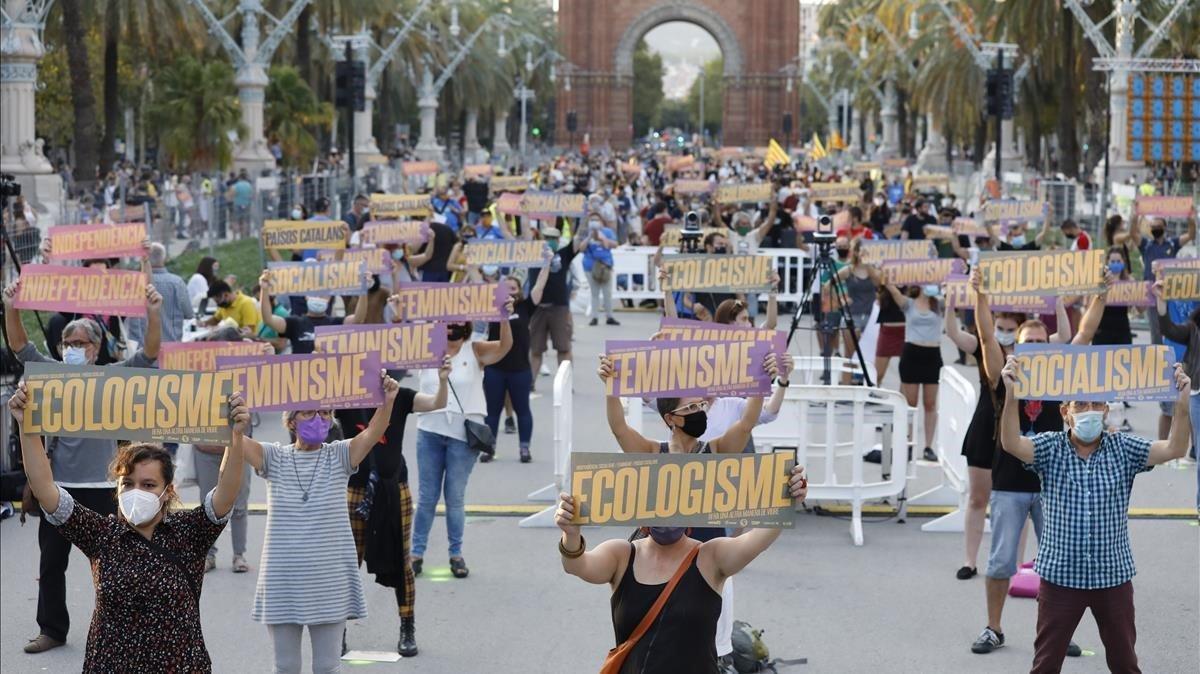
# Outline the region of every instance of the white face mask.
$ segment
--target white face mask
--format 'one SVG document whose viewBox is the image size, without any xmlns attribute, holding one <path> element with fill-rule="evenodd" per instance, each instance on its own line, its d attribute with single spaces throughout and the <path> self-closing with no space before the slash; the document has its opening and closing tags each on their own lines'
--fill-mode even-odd
<svg viewBox="0 0 1200 674">
<path fill-rule="evenodd" d="M 71 365 L 80 365 L 87 364 L 88 361 L 86 349 L 81 347 L 69 346 L 64 349 L 62 353 L 63 357 L 63 363 Z"/>
<path fill-rule="evenodd" d="M 291 211 L 291 218 L 294 220 L 300 220 L 303 216 L 303 211 L 296 209 Z"/>
<path fill-rule="evenodd" d="M 119 499 L 120 509 L 126 520 L 136 527 L 152 520 L 158 513 L 162 507 L 161 495 L 157 495 L 152 492 L 138 489 L 126 489 L 121 492 Z"/>
<path fill-rule="evenodd" d="M 306 298 L 306 303 L 308 311 L 313 314 L 324 314 L 328 308 L 328 300 L 324 298 Z"/>
<path fill-rule="evenodd" d="M 995 331 L 995 337 L 997 342 L 1002 346 L 1011 346 L 1015 343 L 1016 337 L 1015 331 L 1008 331 L 997 328 Z"/>
</svg>

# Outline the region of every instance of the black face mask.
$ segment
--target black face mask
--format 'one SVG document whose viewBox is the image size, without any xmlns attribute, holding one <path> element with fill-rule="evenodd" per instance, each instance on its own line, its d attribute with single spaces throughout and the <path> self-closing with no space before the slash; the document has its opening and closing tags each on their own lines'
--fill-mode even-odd
<svg viewBox="0 0 1200 674">
<path fill-rule="evenodd" d="M 232 302 L 227 300 L 225 301 L 220 301 L 216 303 L 219 308 L 226 309 L 231 307 Z"/>
<path fill-rule="evenodd" d="M 848 259 L 850 253 L 849 249 L 837 248 L 837 254 L 840 259 Z"/>
<path fill-rule="evenodd" d="M 683 433 L 693 438 L 698 438 L 703 435 L 707 428 L 707 415 L 705 411 L 701 410 L 687 415 L 683 415 L 684 423 L 679 428 Z"/>
<path fill-rule="evenodd" d="M 1165 234 L 1165 230 L 1160 228 L 1154 228 L 1150 230 L 1154 239 L 1161 239 Z"/>
<path fill-rule="evenodd" d="M 471 326 L 457 325 L 451 325 L 447 331 L 447 339 L 453 341 L 466 340 L 471 336 L 472 330 Z"/>
<path fill-rule="evenodd" d="M 716 247 L 712 250 L 714 254 L 728 254 L 728 249 L 722 245 L 721 247 Z"/>
</svg>

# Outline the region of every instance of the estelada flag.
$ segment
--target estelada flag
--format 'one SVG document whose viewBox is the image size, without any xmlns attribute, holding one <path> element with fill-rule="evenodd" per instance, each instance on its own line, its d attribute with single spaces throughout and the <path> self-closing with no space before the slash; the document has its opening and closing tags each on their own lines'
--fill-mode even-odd
<svg viewBox="0 0 1200 674">
<path fill-rule="evenodd" d="M 834 131 L 831 135 L 829 143 L 829 148 L 832 150 L 845 150 L 846 146 L 844 141 L 838 132 Z"/>
<path fill-rule="evenodd" d="M 813 160 L 818 160 L 827 157 L 827 153 L 821 142 L 818 134 L 814 132 L 812 140 L 812 148 L 809 152 L 809 158 Z"/>
<path fill-rule="evenodd" d="M 789 164 L 790 158 L 780 145 L 772 138 L 769 141 L 766 156 L 764 160 L 764 164 L 768 169 L 772 169 L 777 166 Z"/>
</svg>

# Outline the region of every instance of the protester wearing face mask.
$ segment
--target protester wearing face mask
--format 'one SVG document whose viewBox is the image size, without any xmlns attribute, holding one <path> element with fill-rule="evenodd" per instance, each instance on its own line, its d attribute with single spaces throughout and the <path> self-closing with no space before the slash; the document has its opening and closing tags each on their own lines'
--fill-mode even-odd
<svg viewBox="0 0 1200 674">
<path fill-rule="evenodd" d="M 483 368 L 500 362 L 513 346 L 513 334 L 508 320 L 500 321 L 497 340 L 476 339 L 470 323 L 453 323 L 448 326 L 446 355 L 451 359 L 451 372 L 448 382 L 451 394 L 444 410 L 419 414 L 417 440 L 419 487 L 414 524 L 412 549 L 413 571 L 419 576 L 437 504 L 444 494 L 449 558 L 452 576 L 465 579 L 469 572 L 462 553 L 465 522 L 465 490 L 480 453 L 470 448 L 465 428 L 465 421 L 484 422 L 487 410 L 483 387 Z M 433 394 L 438 386 L 438 371 L 431 369 L 420 371 L 420 392 Z M 514 298 L 508 297 L 505 308 L 505 317 L 514 313 Z"/>
<path fill-rule="evenodd" d="M 995 248 L 1000 251 L 1027 250 L 1038 250 L 1039 246 L 1032 237 L 1028 237 L 1026 223 L 1022 222 L 1009 225 L 1007 232 L 1007 239 L 1000 235 L 999 230 L 995 224 L 989 224 L 988 229 L 993 241 L 999 241 Z"/>
<path fill-rule="evenodd" d="M 1038 320 L 1027 320 L 1012 334 L 1007 329 L 1008 323 L 994 321 L 987 294 L 982 291 L 979 274 L 973 271 L 970 281 L 976 292 L 975 313 L 987 386 L 980 394 L 1003 406 L 996 410 L 992 428 L 982 425 L 977 431 L 992 431 L 992 438 L 996 437 L 995 429 L 1000 426 L 999 441 L 992 452 L 990 505 L 992 534 L 985 583 L 987 625 L 970 647 L 975 654 L 987 654 L 1006 645 L 1001 619 L 1011 577 L 1016 573 L 1023 550 L 1023 532 L 1027 520 L 1032 519 L 1040 554 L 1048 548 L 1042 540 L 1044 504 L 1042 500 L 1044 491 L 1038 478 L 1010 453 L 1011 444 L 1002 427 L 1009 415 L 1016 416 L 1020 435 L 1062 431 L 1063 421 L 1060 406 L 1052 401 L 1016 401 L 1012 398 L 1010 381 L 1000 375 L 1006 358 L 1010 358 L 1014 347 L 1003 345 L 1000 341 L 1033 344 L 1064 341 L 1069 325 L 1060 321 L 1060 331 L 1051 337 L 1044 323 Z M 1071 343 L 1078 345 L 1090 344 L 1101 318 L 1105 304 L 1105 293 L 1094 295 Z M 1070 653 L 1076 657 L 1082 652 L 1078 646 L 1071 644 Z"/>
<path fill-rule="evenodd" d="M 1093 345 L 1125 345 L 1133 343 L 1133 335 L 1130 323 L 1128 306 L 1106 306 L 1098 328 L 1092 341 Z M 1117 281 L 1130 281 L 1129 261 L 1122 246 L 1113 246 L 1108 251 L 1108 271 Z"/>
<path fill-rule="evenodd" d="M 293 440 L 290 444 L 262 443 L 250 438 L 244 438 L 245 459 L 268 483 L 268 512 L 263 551 L 251 616 L 254 621 L 266 624 L 274 652 L 274 672 L 299 673 L 302 633 L 307 626 L 312 648 L 312 671 L 338 672 L 344 622 L 349 619 L 366 619 L 367 613 L 346 502 L 346 482 L 387 430 L 400 385 L 381 370 L 384 401 L 374 412 L 366 428 L 351 439 L 326 443 L 334 419 L 331 410 L 285 411 L 283 422 Z"/>
<path fill-rule="evenodd" d="M 212 257 L 205 256 L 200 260 L 195 271 L 188 281 L 187 286 L 190 301 L 197 311 L 201 311 L 208 296 L 208 290 L 211 284 L 218 280 L 220 271 L 219 261 Z"/>
<path fill-rule="evenodd" d="M 1195 310 L 1186 322 L 1178 323 L 1174 320 L 1168 310 L 1168 303 L 1162 299 L 1162 281 L 1157 281 L 1152 287 L 1156 300 L 1156 314 L 1151 321 L 1159 324 L 1161 335 L 1174 342 L 1187 345 L 1184 360 L 1185 372 L 1194 384 L 1189 399 L 1189 410 L 1190 422 L 1193 429 L 1200 428 L 1200 391 L 1195 390 L 1195 386 L 1200 386 L 1200 309 Z M 1200 453 L 1200 433 L 1193 432 L 1192 447 L 1191 451 L 1193 458 Z M 1197 509 L 1200 513 L 1200 471 L 1198 471 L 1197 500 Z"/>
<path fill-rule="evenodd" d="M 58 482 L 74 501 L 102 515 L 115 514 L 114 484 L 108 473 L 109 464 L 117 453 L 117 440 L 51 436 L 47 441 L 53 472 Z M 38 545 L 40 553 L 36 618 L 40 634 L 24 647 L 26 653 L 39 653 L 65 644 L 70 623 L 66 599 L 66 573 L 71 545 L 44 517 L 39 525 Z M 78 366 L 95 365 L 102 348 L 103 335 L 99 324 L 87 317 L 70 321 L 63 330 L 60 348 L 65 364 Z M 3 290 L 7 344 L 21 362 L 57 362 L 38 351 L 28 337 L 21 319 L 21 311 L 13 306 L 21 282 L 19 279 Z M 161 298 L 152 285 L 146 285 L 147 325 L 144 344 L 132 357 L 110 365 L 147 368 L 155 366 L 161 339 Z M 23 513 L 35 512 L 32 488 L 25 492 Z"/>
<path fill-rule="evenodd" d="M 1031 673 L 1040 674 L 1060 671 L 1073 634 L 1086 608 L 1090 608 L 1103 643 L 1108 670 L 1115 672 L 1138 672 L 1133 581 L 1135 570 L 1128 530 L 1129 499 L 1135 476 L 1155 466 L 1185 456 L 1190 442 L 1189 400 L 1192 383 L 1180 364 L 1175 364 L 1174 381 L 1178 394 L 1168 439 L 1153 441 L 1129 434 L 1104 432 L 1108 403 L 1076 401 L 1064 403 L 1061 410 L 1069 428 L 1029 436 L 1022 433 L 1014 390 L 1020 367 L 1011 355 L 1002 371 L 1006 391 L 1004 411 L 999 424 L 1003 449 L 1040 477 L 1045 525 L 1034 569 L 1040 577 L 1037 630 Z"/>
<path fill-rule="evenodd" d="M 877 237 L 883 237 L 885 227 L 890 223 L 892 216 L 892 212 L 884 195 L 876 193 L 873 198 L 869 209 L 868 222 L 872 230 L 876 233 Z"/>
<path fill-rule="evenodd" d="M 550 273 L 541 301 L 530 322 L 530 334 L 531 368 L 534 375 L 533 389 L 536 389 L 536 378 L 541 369 L 548 340 L 556 351 L 558 364 L 572 359 L 573 317 L 569 307 L 571 292 L 568 283 L 574 258 L 586 245 L 585 228 L 575 233 L 575 238 L 560 246 L 561 238 L 560 230 L 550 225 L 541 229 L 541 235 L 555 255 L 550 261 Z"/>
<path fill-rule="evenodd" d="M 351 209 L 342 216 L 342 220 L 348 227 L 350 231 L 354 232 L 361 231 L 366 223 L 370 221 L 369 196 L 360 193 L 355 196 L 352 202 Z"/>
<path fill-rule="evenodd" d="M 691 313 L 697 320 L 712 320 L 717 307 L 726 300 L 737 299 L 739 295 L 728 293 L 699 292 L 701 293 L 682 293 L 682 308 Z M 705 236 L 702 242 L 704 254 L 720 255 L 729 253 L 729 238 L 720 232 L 712 232 Z"/>
<path fill-rule="evenodd" d="M 607 325 L 614 326 L 620 325 L 612 315 L 613 261 L 612 250 L 620 244 L 615 231 L 605 224 L 598 213 L 594 213 L 589 216 L 587 224 L 586 245 L 584 249 L 583 265 L 588 277 L 591 294 L 592 317 L 588 325 L 594 326 L 598 324 L 600 312 L 604 312 Z"/>
<path fill-rule="evenodd" d="M 918 399 L 923 400 L 924 416 L 924 461 L 936 461 L 937 457 L 932 448 L 937 422 L 937 399 L 941 370 L 943 363 L 941 354 L 942 320 L 939 307 L 940 287 L 936 284 L 910 287 L 906 294 L 890 283 L 885 283 L 885 288 L 891 295 L 896 305 L 905 314 L 905 343 L 899 362 L 901 391 L 910 407 L 917 407 Z"/>
<path fill-rule="evenodd" d="M 362 298 L 355 305 L 355 314 L 343 317 L 335 317 L 328 315 L 331 297 L 315 296 L 305 297 L 306 313 L 302 315 L 281 317 L 275 313 L 272 300 L 273 290 L 272 272 L 266 269 L 259 277 L 260 297 L 260 305 L 263 310 L 263 324 L 273 330 L 280 336 L 289 339 L 292 354 L 313 354 L 316 327 L 360 324 L 365 323 L 369 302 Z"/>
<path fill-rule="evenodd" d="M 467 280 L 468 270 L 466 251 L 466 246 L 479 240 L 475 226 L 465 224 L 458 229 L 457 240 L 452 248 L 448 258 L 446 266 L 450 274 L 450 282 L 455 283 L 465 282 Z"/>
<path fill-rule="evenodd" d="M 660 595 L 665 584 L 683 564 L 688 567 L 650 628 L 633 646 L 620 671 L 666 674 L 677 672 L 717 674 L 717 652 L 714 647 L 721 608 L 720 598 L 725 583 L 777 540 L 781 529 L 752 529 L 737 538 L 720 537 L 701 542 L 691 536 L 695 531 L 679 527 L 642 527 L 645 537 L 631 542 L 621 539 L 605 541 L 589 552 L 579 526 L 572 524 L 577 498 L 564 492 L 560 494 L 556 522 L 563 533 L 558 546 L 564 570 L 592 584 L 608 584 L 612 592 L 612 620 L 617 646 L 628 640 Z M 789 480 L 789 495 L 802 502 L 808 490 L 804 469 L 796 465 Z"/>
<path fill-rule="evenodd" d="M 212 317 L 206 320 L 204 324 L 210 326 L 215 326 L 227 318 L 232 320 L 243 334 L 252 335 L 256 333 L 259 325 L 262 322 L 258 307 L 251 298 L 243 294 L 240 290 L 236 291 L 225 281 L 219 280 L 212 283 L 209 288 L 208 297 L 216 302 L 218 308 Z"/>
<path fill-rule="evenodd" d="M 404 253 L 410 270 L 419 270 L 422 282 L 449 282 L 451 277 L 449 265 L 451 255 L 459 241 L 457 232 L 441 221 L 431 220 L 429 224 L 430 234 L 425 243 L 415 252 L 411 249 Z"/>
<path fill-rule="evenodd" d="M 239 394 L 229 399 L 233 438 L 225 454 L 225 465 L 215 488 L 205 496 L 201 505 L 189 511 L 171 511 L 168 506 L 178 500 L 173 487 L 174 465 L 171 455 L 159 445 L 138 443 L 123 447 L 113 460 L 109 473 L 118 483 L 119 516 L 111 505 L 97 511 L 61 484 L 38 435 L 21 434 L 21 449 L 28 485 L 43 514 L 41 524 L 88 556 L 95 584 L 95 605 L 81 671 L 170 671 L 211 672 L 211 663 L 203 638 L 199 611 L 205 552 L 221 532 L 231 512 L 243 478 L 242 435 L 248 427 L 249 414 Z M 30 397 L 22 381 L 8 404 L 19 425 Z M 44 634 L 29 645 L 35 645 L 47 638 Z M 43 582 L 47 568 L 43 560 Z M 53 463 L 62 464 L 55 455 Z"/>
</svg>

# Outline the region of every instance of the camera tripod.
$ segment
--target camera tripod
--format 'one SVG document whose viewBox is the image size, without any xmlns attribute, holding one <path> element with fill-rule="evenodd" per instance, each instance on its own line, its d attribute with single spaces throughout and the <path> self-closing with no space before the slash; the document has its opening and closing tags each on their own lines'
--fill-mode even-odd
<svg viewBox="0 0 1200 674">
<path fill-rule="evenodd" d="M 815 324 L 813 329 L 825 336 L 825 347 L 822 352 L 823 368 L 821 382 L 826 385 L 832 385 L 831 365 L 833 353 L 838 345 L 839 324 L 848 330 L 861 371 L 864 385 L 873 386 L 859 340 L 859 331 L 849 310 L 849 298 L 842 280 L 838 276 L 831 252 L 834 241 L 817 241 L 818 251 L 814 266 L 813 282 L 808 285 L 796 307 L 786 341 L 789 346 L 799 326 L 799 321 L 806 302 L 810 305 Z M 838 324 L 830 325 L 825 320 L 825 313 L 820 309 L 819 299 L 814 303 L 813 288 L 820 280 L 822 272 L 828 273 L 833 296 L 842 321 Z"/>
</svg>

